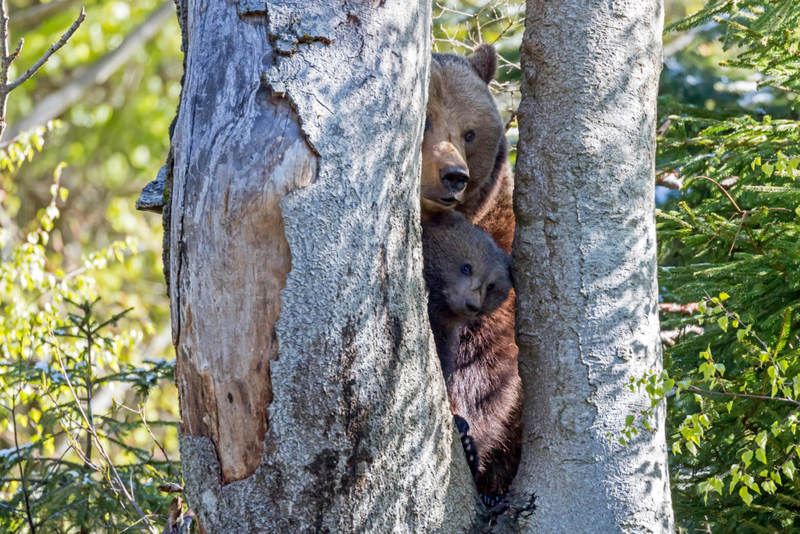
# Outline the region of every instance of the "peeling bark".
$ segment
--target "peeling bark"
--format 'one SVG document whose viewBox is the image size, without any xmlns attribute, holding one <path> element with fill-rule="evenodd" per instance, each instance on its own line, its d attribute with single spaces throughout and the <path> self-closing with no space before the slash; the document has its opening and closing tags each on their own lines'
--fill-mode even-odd
<svg viewBox="0 0 800 534">
<path fill-rule="evenodd" d="M 522 50 L 523 80 L 515 196 L 517 232 L 514 241 L 519 361 L 525 392 L 523 457 L 514 487 L 521 493 L 536 491 L 538 510 L 525 521 L 525 533 L 670 533 L 673 529 L 662 406 L 654 432 L 642 431 L 628 449 L 615 443 L 626 417 L 649 404 L 646 396 L 625 389 L 630 376 L 641 377 L 648 369 L 662 370 L 657 303 L 654 180 L 656 94 L 661 66 L 662 0 L 529 0 Z"/>
<path fill-rule="evenodd" d="M 426 313 L 419 228 L 419 168 L 430 49 L 430 4 L 423 0 L 391 2 L 240 2 L 180 2 L 185 31 L 186 74 L 180 108 L 172 139 L 173 159 L 167 166 L 170 292 L 182 419 L 181 449 L 187 498 L 207 532 L 463 532 L 473 520 L 474 489 L 453 424 Z"/>
</svg>

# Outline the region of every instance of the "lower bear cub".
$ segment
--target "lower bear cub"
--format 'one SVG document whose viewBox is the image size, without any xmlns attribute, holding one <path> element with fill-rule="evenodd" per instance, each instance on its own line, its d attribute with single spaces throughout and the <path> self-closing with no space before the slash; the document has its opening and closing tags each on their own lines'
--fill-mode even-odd
<svg viewBox="0 0 800 534">
<path fill-rule="evenodd" d="M 424 278 L 429 292 L 428 307 L 430 321 L 445 381 L 451 408 L 461 433 L 468 459 L 480 494 L 495 495 L 507 492 L 518 465 L 503 465 L 505 457 L 518 458 L 518 454 L 508 454 L 518 434 L 519 384 L 515 372 L 516 358 L 501 357 L 509 352 L 474 345 L 483 343 L 478 335 L 482 323 L 507 319 L 497 316 L 510 312 L 503 306 L 512 288 L 510 256 L 500 248 L 488 234 L 472 224 L 461 213 L 450 211 L 433 215 L 423 223 Z M 485 344 L 498 342 L 493 338 Z"/>
</svg>

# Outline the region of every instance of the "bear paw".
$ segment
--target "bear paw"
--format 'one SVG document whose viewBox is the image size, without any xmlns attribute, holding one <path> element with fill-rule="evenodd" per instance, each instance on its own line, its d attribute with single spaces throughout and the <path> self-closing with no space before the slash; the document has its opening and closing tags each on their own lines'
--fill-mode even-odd
<svg viewBox="0 0 800 534">
<path fill-rule="evenodd" d="M 477 475 L 479 463 L 478 451 L 473 439 L 469 434 L 469 425 L 465 419 L 458 415 L 454 415 L 454 419 L 458 430 L 462 446 L 464 450 L 472 476 L 474 477 Z"/>
<path fill-rule="evenodd" d="M 502 501 L 506 498 L 506 495 L 498 495 L 480 494 L 479 496 L 482 502 L 487 508 L 492 509 L 496 506 Z"/>
</svg>

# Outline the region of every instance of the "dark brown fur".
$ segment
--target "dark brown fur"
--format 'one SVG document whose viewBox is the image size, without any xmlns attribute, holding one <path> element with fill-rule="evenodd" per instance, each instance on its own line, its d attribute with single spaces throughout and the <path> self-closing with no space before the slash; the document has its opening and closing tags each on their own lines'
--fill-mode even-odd
<svg viewBox="0 0 800 534">
<path fill-rule="evenodd" d="M 481 45 L 470 58 L 448 54 L 433 54 L 425 137 L 423 144 L 423 168 L 421 198 L 423 221 L 429 221 L 443 211 L 456 210 L 489 234 L 501 249 L 510 253 L 514 236 L 513 177 L 508 159 L 508 149 L 499 114 L 486 84 L 492 79 L 496 65 L 494 49 Z M 491 445 L 490 451 L 481 451 L 481 467 L 475 481 L 481 494 L 506 494 L 519 465 L 521 442 L 521 412 L 522 394 L 517 365 L 517 348 L 514 341 L 514 293 L 512 289 L 509 296 L 499 308 L 461 331 L 457 358 L 461 365 L 459 375 L 448 384 L 451 406 L 474 406 L 473 420 L 468 420 L 475 441 Z M 469 181 L 464 190 L 453 196 L 454 203 L 442 203 L 442 198 L 454 192 L 441 184 L 442 169 L 463 165 L 468 169 Z M 464 132 L 470 130 L 476 131 L 473 142 L 466 142 Z"/>
<path fill-rule="evenodd" d="M 520 385 L 515 361 L 505 358 L 504 345 L 513 344 L 513 330 L 510 337 L 485 337 L 485 333 L 513 318 L 508 298 L 511 289 L 510 256 L 499 248 L 487 233 L 468 222 L 462 214 L 450 211 L 431 217 L 423 226 L 424 275 L 429 292 L 428 305 L 429 315 L 453 413 L 469 423 L 469 433 L 478 453 L 477 480 L 483 493 L 495 494 L 508 487 L 511 480 L 504 475 L 509 469 L 496 469 L 515 445 L 510 438 L 518 429 L 516 408 L 520 405 L 519 393 Z"/>
</svg>

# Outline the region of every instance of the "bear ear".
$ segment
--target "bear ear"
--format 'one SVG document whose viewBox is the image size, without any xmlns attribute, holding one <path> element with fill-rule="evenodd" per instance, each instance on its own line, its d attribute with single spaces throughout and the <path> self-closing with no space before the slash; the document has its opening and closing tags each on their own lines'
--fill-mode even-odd
<svg viewBox="0 0 800 534">
<path fill-rule="evenodd" d="M 482 44 L 475 48 L 473 52 L 467 59 L 480 78 L 487 84 L 491 82 L 495 74 L 497 66 L 497 55 L 493 46 L 486 44 Z"/>
</svg>

